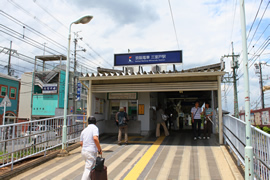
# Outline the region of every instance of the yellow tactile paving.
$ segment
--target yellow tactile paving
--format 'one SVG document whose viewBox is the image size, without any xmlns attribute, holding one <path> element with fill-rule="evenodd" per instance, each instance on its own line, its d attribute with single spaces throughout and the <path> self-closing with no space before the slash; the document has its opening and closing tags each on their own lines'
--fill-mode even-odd
<svg viewBox="0 0 270 180">
<path fill-rule="evenodd" d="M 130 180 L 137 179 L 140 177 L 146 179 L 151 171 L 150 168 L 156 167 L 154 163 L 161 163 L 160 161 L 153 161 L 153 165 L 148 163 L 156 152 L 155 158 L 159 158 L 160 154 L 167 156 L 162 158 L 162 164 L 158 166 L 160 171 L 156 171 L 156 179 L 161 180 L 171 178 L 183 180 L 188 180 L 191 178 L 190 169 L 192 158 L 196 158 L 196 168 L 197 178 L 201 180 L 207 180 L 212 178 L 217 178 L 226 180 L 235 179 L 243 179 L 237 169 L 231 169 L 230 166 L 235 165 L 231 168 L 237 167 L 235 164 L 230 164 L 230 156 L 226 150 L 219 146 L 212 146 L 186 145 L 182 146 L 178 145 L 163 145 L 163 150 L 165 147 L 166 153 L 161 154 L 163 151 L 157 151 L 165 137 L 161 137 L 152 145 L 144 145 L 140 144 L 125 146 L 119 146 L 116 144 L 103 144 L 102 146 L 104 151 L 111 149 L 116 150 L 115 153 L 121 150 L 122 153 L 113 155 L 108 157 L 116 160 L 107 162 L 108 171 L 109 179 L 120 179 L 122 178 Z M 16 180 L 24 178 L 41 179 L 48 179 L 59 180 L 67 177 L 71 179 L 77 179 L 83 172 L 83 168 L 85 163 L 82 159 L 80 154 L 81 148 L 78 148 L 70 152 L 71 156 L 67 157 L 55 158 L 12 179 Z M 77 163 L 64 170 L 60 169 L 69 164 L 78 159 Z M 173 165 L 176 155 L 179 160 L 177 165 L 173 170 Z M 180 139 L 176 138 L 172 141 L 168 141 L 172 144 L 177 144 Z M 124 160 L 126 164 L 123 168 L 116 169 Z M 110 151 L 104 154 L 104 158 L 115 151 Z M 50 178 L 53 172 L 57 176 Z M 179 167 L 179 171 L 174 169 Z M 211 151 L 210 155 L 207 151 Z M 210 161 L 206 158 L 211 158 Z M 135 150 L 139 148 L 141 150 Z M 119 156 L 116 158 L 113 156 Z M 215 172 L 217 176 L 215 177 Z"/>
<path fill-rule="evenodd" d="M 148 147 L 149 146 L 144 146 L 144 148 L 134 157 L 124 169 L 120 172 L 119 173 L 114 179 L 120 179 L 124 174 L 125 173 L 127 172 L 138 159 L 142 157 Z"/>
<path fill-rule="evenodd" d="M 136 180 L 144 169 L 147 164 L 153 156 L 154 154 L 157 150 L 160 145 L 163 141 L 165 137 L 163 136 L 162 136 L 157 139 L 157 140 L 149 149 L 139 161 L 129 173 L 124 179 L 125 180 Z"/>
</svg>

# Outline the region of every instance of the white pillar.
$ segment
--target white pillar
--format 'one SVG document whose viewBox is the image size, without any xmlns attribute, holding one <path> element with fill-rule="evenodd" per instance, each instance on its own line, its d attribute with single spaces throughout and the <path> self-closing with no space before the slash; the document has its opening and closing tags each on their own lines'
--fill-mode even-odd
<svg viewBox="0 0 270 180">
<path fill-rule="evenodd" d="M 218 76 L 218 110 L 219 126 L 219 144 L 223 144 L 223 125 L 222 110 L 222 103 L 221 99 L 222 101 L 221 92 L 221 76 Z"/>
<path fill-rule="evenodd" d="M 217 119 L 216 116 L 215 105 L 214 101 L 215 103 L 214 99 L 215 101 L 214 92 L 212 89 L 211 94 L 211 107 L 213 110 L 213 118 L 212 116 L 213 123 L 212 130 L 215 135 L 216 131 L 216 125 L 217 121 L 215 120 Z"/>
<path fill-rule="evenodd" d="M 92 103 L 92 82 L 93 81 L 89 80 L 88 90 L 87 97 L 87 118 L 92 115 L 92 105 L 91 107 Z"/>
</svg>

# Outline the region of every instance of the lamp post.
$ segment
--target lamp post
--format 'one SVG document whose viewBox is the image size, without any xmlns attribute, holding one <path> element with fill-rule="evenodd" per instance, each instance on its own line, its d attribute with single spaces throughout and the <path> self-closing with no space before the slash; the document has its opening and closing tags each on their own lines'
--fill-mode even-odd
<svg viewBox="0 0 270 180">
<path fill-rule="evenodd" d="M 244 0 L 239 0 L 240 4 L 240 13 L 242 41 L 243 61 L 244 81 L 244 85 L 245 105 L 245 111 L 246 131 L 246 136 L 245 157 L 245 180 L 253 180 L 254 178 L 254 173 L 253 154 L 253 148 L 251 142 L 251 138 L 252 138 L 251 133 L 251 129 L 250 108 L 250 88 L 249 84 L 248 59 L 247 44 L 246 27 L 245 6 Z"/>
<path fill-rule="evenodd" d="M 61 154 L 67 154 L 66 148 L 67 130 L 67 117 L 68 99 L 68 83 L 69 75 L 70 57 L 70 48 L 71 32 L 71 28 L 72 24 L 86 24 L 92 20 L 93 16 L 87 15 L 86 15 L 75 21 L 71 23 L 69 27 L 68 44 L 67 60 L 66 69 L 65 84 L 65 88 L 64 105 L 64 119 L 62 133 L 62 149 Z"/>
</svg>

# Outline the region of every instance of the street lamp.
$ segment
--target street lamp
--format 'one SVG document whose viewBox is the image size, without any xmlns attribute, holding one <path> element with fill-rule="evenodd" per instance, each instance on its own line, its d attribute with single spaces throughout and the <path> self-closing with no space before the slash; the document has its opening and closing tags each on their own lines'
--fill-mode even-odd
<svg viewBox="0 0 270 180">
<path fill-rule="evenodd" d="M 72 24 L 86 24 L 92 20 L 93 16 L 87 15 L 86 15 L 75 21 L 71 23 L 69 27 L 68 44 L 66 69 L 65 84 L 65 88 L 64 105 L 64 119 L 62 133 L 62 149 L 61 154 L 67 154 L 66 148 L 67 130 L 67 117 L 68 99 L 68 83 L 69 75 L 70 57 L 70 48 L 71 32 L 71 28 Z"/>
</svg>

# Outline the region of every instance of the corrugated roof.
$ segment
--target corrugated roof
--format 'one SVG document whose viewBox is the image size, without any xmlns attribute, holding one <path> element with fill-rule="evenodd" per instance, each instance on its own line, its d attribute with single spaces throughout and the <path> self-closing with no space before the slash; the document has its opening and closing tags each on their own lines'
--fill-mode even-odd
<svg viewBox="0 0 270 180">
<path fill-rule="evenodd" d="M 154 71 L 146 72 L 147 71 L 141 72 L 131 72 L 133 73 L 125 72 L 119 72 L 111 71 L 113 72 L 107 71 L 110 69 L 106 69 L 107 72 L 103 72 L 101 73 L 99 72 L 95 74 L 94 73 L 90 74 L 86 74 L 85 76 L 80 78 L 80 80 L 86 80 L 90 78 L 94 80 L 101 79 L 113 79 L 113 77 L 117 77 L 119 78 L 123 77 L 128 78 L 135 78 L 133 77 L 142 78 L 146 76 L 149 77 L 159 77 L 164 76 L 162 77 L 168 76 L 166 77 L 175 76 L 188 76 L 192 74 L 192 76 L 209 75 L 214 75 L 214 76 L 218 75 L 222 75 L 226 72 L 223 72 L 224 68 L 224 62 L 220 62 L 222 63 L 213 64 L 205 66 L 198 67 L 180 71 L 174 71 L 168 70 L 170 71 L 152 72 Z"/>
</svg>

